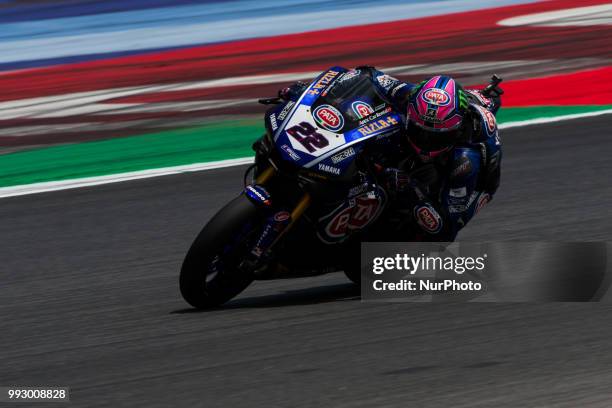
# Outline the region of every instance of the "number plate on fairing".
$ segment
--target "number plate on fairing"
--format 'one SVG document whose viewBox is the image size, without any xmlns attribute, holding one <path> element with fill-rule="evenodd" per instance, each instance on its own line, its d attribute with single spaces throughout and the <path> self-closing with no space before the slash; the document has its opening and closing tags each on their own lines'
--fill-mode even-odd
<svg viewBox="0 0 612 408">
<path fill-rule="evenodd" d="M 300 105 L 295 112 L 285 127 L 286 132 L 292 148 L 297 151 L 308 154 L 311 156 L 318 157 L 346 143 L 343 135 L 325 129 L 318 125 L 314 120 L 309 106 Z"/>
</svg>

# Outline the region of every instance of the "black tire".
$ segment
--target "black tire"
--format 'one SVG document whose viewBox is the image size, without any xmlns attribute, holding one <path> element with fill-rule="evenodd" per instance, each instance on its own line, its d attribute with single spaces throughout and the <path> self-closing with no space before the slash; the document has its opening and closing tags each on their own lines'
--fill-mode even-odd
<svg viewBox="0 0 612 408">
<path fill-rule="evenodd" d="M 355 268 L 348 268 L 344 270 L 344 274 L 345 274 L 347 278 L 355 284 L 359 286 L 361 285 L 361 272 L 359 269 Z"/>
<path fill-rule="evenodd" d="M 202 230 L 188 251 L 182 266 L 180 276 L 180 290 L 183 297 L 189 304 L 197 308 L 205 309 L 221 305 L 236 296 L 246 288 L 253 280 L 252 275 L 239 271 L 237 267 L 241 258 L 240 253 L 221 254 L 235 240 L 244 242 L 243 236 L 247 235 L 249 231 L 244 231 L 250 224 L 253 228 L 258 225 L 258 209 L 245 196 L 241 195 L 224 206 L 208 223 Z M 225 262 L 229 262 L 223 271 L 211 273 L 210 268 L 213 262 L 221 256 L 226 257 Z M 234 242 L 234 246 L 241 246 Z"/>
<path fill-rule="evenodd" d="M 347 278 L 357 285 L 361 286 L 361 273 L 360 256 L 361 240 L 356 239 L 346 244 L 348 245 L 344 249 L 342 268 Z"/>
</svg>

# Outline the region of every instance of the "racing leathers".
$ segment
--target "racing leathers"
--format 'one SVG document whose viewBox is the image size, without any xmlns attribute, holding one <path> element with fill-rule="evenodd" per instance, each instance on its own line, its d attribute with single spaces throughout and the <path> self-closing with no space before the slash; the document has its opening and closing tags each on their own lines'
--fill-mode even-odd
<svg viewBox="0 0 612 408">
<path fill-rule="evenodd" d="M 501 105 L 499 95 L 495 94 L 486 97 L 478 90 L 466 90 L 466 111 L 458 139 L 450 151 L 434 159 L 418 155 L 404 137 L 399 138 L 396 145 L 376 157 L 381 176 L 387 185 L 387 190 L 394 196 L 396 208 L 394 213 L 398 215 L 403 234 L 391 239 L 452 242 L 457 234 L 473 217 L 478 211 L 492 199 L 499 185 L 502 151 L 495 116 Z M 350 71 L 353 75 L 368 75 L 379 92 L 397 113 L 406 114 L 408 102 L 415 85 L 397 79 L 369 66 L 362 66 Z M 279 92 L 283 99 L 292 99 L 302 92 L 306 84 L 298 83 Z"/>
</svg>

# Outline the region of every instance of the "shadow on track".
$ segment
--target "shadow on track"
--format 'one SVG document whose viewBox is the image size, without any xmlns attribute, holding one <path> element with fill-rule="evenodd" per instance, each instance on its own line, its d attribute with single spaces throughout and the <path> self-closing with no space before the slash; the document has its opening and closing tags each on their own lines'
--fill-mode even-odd
<svg viewBox="0 0 612 408">
<path fill-rule="evenodd" d="M 316 304 L 347 300 L 358 300 L 360 297 L 360 291 L 359 287 L 351 283 L 342 284 L 327 285 L 303 289 L 285 291 L 280 294 L 269 295 L 239 298 L 217 308 L 200 310 L 200 309 L 189 308 L 172 311 L 170 314 L 176 314 L 197 313 L 232 309 L 253 308 L 262 308 L 292 306 Z"/>
</svg>

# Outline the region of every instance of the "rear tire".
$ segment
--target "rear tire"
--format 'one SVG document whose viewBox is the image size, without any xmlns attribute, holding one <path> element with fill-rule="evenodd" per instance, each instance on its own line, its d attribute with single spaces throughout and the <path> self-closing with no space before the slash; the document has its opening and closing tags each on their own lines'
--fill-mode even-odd
<svg viewBox="0 0 612 408">
<path fill-rule="evenodd" d="M 345 248 L 345 252 L 343 256 L 344 260 L 342 264 L 342 268 L 346 277 L 350 280 L 355 284 L 359 286 L 361 285 L 361 266 L 360 262 L 361 258 L 360 251 L 361 253 L 361 240 L 355 239 L 353 241 L 349 242 Z"/>
<path fill-rule="evenodd" d="M 347 278 L 355 284 L 359 286 L 361 285 L 361 272 L 359 269 L 353 268 L 348 268 L 344 270 L 344 274 L 345 274 Z"/>
<path fill-rule="evenodd" d="M 244 249 L 244 244 L 249 234 L 258 224 L 258 209 L 242 194 L 230 202 L 217 213 L 201 231 L 187 253 L 181 269 L 180 278 L 180 290 L 183 297 L 189 304 L 197 308 L 205 309 L 221 305 L 239 294 L 252 282 L 253 276 L 239 270 L 238 266 L 243 254 L 239 251 Z M 220 263 L 223 269 L 219 271 L 214 267 Z"/>
</svg>

